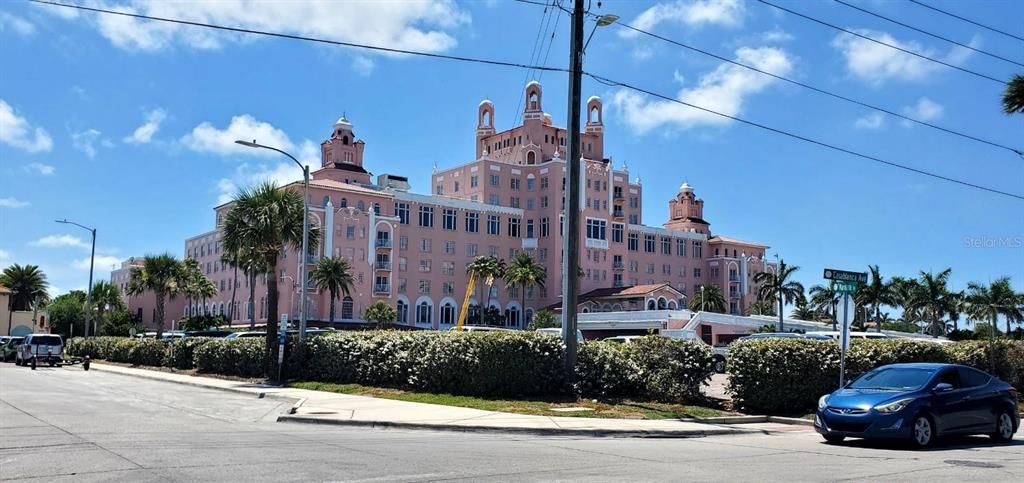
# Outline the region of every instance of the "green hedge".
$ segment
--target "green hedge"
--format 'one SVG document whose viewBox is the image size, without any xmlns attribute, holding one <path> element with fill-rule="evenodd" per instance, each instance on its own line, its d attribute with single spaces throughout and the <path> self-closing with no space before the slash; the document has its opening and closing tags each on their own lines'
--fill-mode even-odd
<svg viewBox="0 0 1024 483">
<path fill-rule="evenodd" d="M 163 365 L 177 369 L 186 370 L 195 368 L 195 362 L 194 355 L 196 348 L 214 339 L 205 337 L 189 337 L 171 341 L 168 345 L 168 349 L 164 360 Z"/>
<path fill-rule="evenodd" d="M 594 341 L 585 343 L 579 346 L 575 371 L 575 388 L 577 393 L 584 397 L 599 398 L 627 398 L 636 396 L 638 392 L 638 385 L 637 376 L 641 371 L 632 360 L 626 350 L 627 344 Z"/>
<path fill-rule="evenodd" d="M 713 354 L 710 347 L 703 343 L 695 341 L 671 339 L 657 336 L 649 336 L 634 340 L 626 345 L 627 358 L 640 370 L 637 374 L 638 393 L 644 399 L 669 402 L 679 402 L 701 397 L 701 385 L 709 380 L 714 372 L 713 361 Z"/>
<path fill-rule="evenodd" d="M 767 339 L 763 340 L 736 342 L 730 347 L 728 371 L 729 377 L 728 389 L 738 407 L 748 412 L 786 413 L 791 414 L 812 410 L 820 396 L 838 388 L 839 352 L 836 342 L 795 339 Z M 855 340 L 845 358 L 847 381 L 875 367 L 895 363 L 922 362 L 946 362 L 966 365 L 990 372 L 989 341 L 967 341 L 941 345 L 934 342 L 903 339 L 893 340 Z M 995 375 L 1020 388 L 1024 382 L 1024 342 L 999 340 L 995 346 L 996 366 Z"/>
<path fill-rule="evenodd" d="M 261 338 L 242 338 L 229 340 L 214 338 L 194 348 L 194 360 L 195 368 L 200 372 L 247 377 L 259 377 L 264 374 L 265 354 L 265 340 Z"/>
<path fill-rule="evenodd" d="M 158 366 L 163 366 L 168 353 L 168 342 L 163 340 L 153 339 L 140 339 L 132 343 L 127 353 L 128 362 L 133 365 Z"/>
</svg>

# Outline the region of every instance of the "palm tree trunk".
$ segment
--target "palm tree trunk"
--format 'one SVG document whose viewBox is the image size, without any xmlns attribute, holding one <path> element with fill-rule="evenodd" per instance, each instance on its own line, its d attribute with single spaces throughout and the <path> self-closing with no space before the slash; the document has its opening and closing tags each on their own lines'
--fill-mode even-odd
<svg viewBox="0 0 1024 483">
<path fill-rule="evenodd" d="M 277 353 L 279 349 L 278 333 L 278 321 L 276 315 L 278 312 L 278 294 L 277 279 L 270 274 L 274 272 L 268 272 L 267 283 L 267 318 L 266 322 L 267 346 L 268 351 L 267 358 L 267 369 L 266 378 L 272 378 L 276 377 L 278 364 L 277 363 Z M 271 267 L 276 267 L 276 252 L 275 259 L 269 260 L 266 266 Z"/>
<path fill-rule="evenodd" d="M 522 329 L 526 328 L 525 312 L 526 286 L 524 285 L 520 288 L 522 288 L 521 300 L 520 315 L 521 324 L 520 325 Z"/>
<path fill-rule="evenodd" d="M 238 268 L 235 264 L 233 271 L 231 304 L 228 311 L 229 327 L 234 319 L 235 315 L 234 311 L 236 302 L 237 280 L 237 276 Z"/>
<path fill-rule="evenodd" d="M 157 339 L 162 338 L 164 327 L 164 311 L 165 295 L 162 291 L 156 293 L 156 319 L 157 331 L 156 335 Z"/>
<path fill-rule="evenodd" d="M 336 294 L 332 292 L 330 295 L 331 299 L 330 298 L 329 318 L 329 322 L 332 327 L 334 322 L 335 316 L 336 298 Z"/>
<path fill-rule="evenodd" d="M 989 349 L 990 357 L 990 373 L 995 374 L 995 336 L 997 320 L 998 314 L 994 313 L 992 315 L 992 321 L 990 333 L 990 345 Z M 1007 320 L 1007 324 L 1009 324 L 1009 317 Z M 1007 331 L 1007 336 L 1009 333 Z"/>
<path fill-rule="evenodd" d="M 249 287 L 250 291 L 249 302 L 249 307 L 250 331 L 255 331 L 255 284 L 256 278 L 255 274 L 249 274 Z"/>
<path fill-rule="evenodd" d="M 876 304 L 875 307 L 875 313 L 876 331 L 880 333 L 881 333 L 882 329 L 882 326 L 880 318 L 880 308 L 878 304 Z"/>
</svg>

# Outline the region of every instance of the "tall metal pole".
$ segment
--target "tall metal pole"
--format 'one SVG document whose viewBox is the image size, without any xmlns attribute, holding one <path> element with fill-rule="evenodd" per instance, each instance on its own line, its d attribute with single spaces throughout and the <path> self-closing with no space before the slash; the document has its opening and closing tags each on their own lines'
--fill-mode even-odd
<svg viewBox="0 0 1024 483">
<path fill-rule="evenodd" d="M 705 312 L 705 298 L 704 291 L 704 287 L 703 283 L 700 287 L 701 293 L 701 312 Z"/>
<path fill-rule="evenodd" d="M 845 379 L 845 357 L 848 345 L 849 345 L 849 326 L 848 322 L 849 316 L 849 300 L 850 296 L 848 293 L 843 295 L 844 301 L 844 312 L 843 325 L 841 329 L 839 341 L 840 343 L 840 365 L 839 386 L 841 389 L 844 385 Z"/>
<path fill-rule="evenodd" d="M 784 260 L 780 260 L 780 267 L 779 271 L 776 275 L 775 282 L 777 286 L 779 305 L 779 332 L 784 332 L 784 326 L 783 311 L 784 307 L 783 302 L 783 298 L 781 282 L 781 278 L 783 275 L 785 269 L 785 265 Z"/>
<path fill-rule="evenodd" d="M 309 169 L 308 165 L 303 165 L 304 181 L 304 205 L 303 228 L 302 253 L 300 257 L 301 263 L 301 285 L 300 314 L 299 340 L 304 342 L 306 334 L 307 314 L 308 261 L 306 257 L 308 256 L 309 219 Z"/>
<path fill-rule="evenodd" d="M 95 253 L 96 229 L 91 229 L 92 243 L 90 263 L 89 282 L 87 292 L 87 309 L 85 335 L 88 336 L 90 321 L 92 321 L 93 326 L 92 335 L 97 336 L 98 323 L 92 320 L 93 319 L 92 314 L 93 309 L 92 304 L 93 272 Z"/>
<path fill-rule="evenodd" d="M 568 131 L 567 154 L 567 162 L 566 201 L 564 206 L 563 255 L 563 265 L 562 292 L 563 336 L 566 346 L 565 373 L 568 380 L 573 380 L 577 351 L 577 306 L 579 282 L 578 274 L 579 266 L 579 205 L 580 195 L 579 191 L 581 150 L 580 139 L 581 92 L 584 25 L 584 0 L 575 0 L 571 26 L 571 36 L 569 64 L 570 68 L 569 79 L 568 114 L 569 118 L 566 127 Z"/>
</svg>

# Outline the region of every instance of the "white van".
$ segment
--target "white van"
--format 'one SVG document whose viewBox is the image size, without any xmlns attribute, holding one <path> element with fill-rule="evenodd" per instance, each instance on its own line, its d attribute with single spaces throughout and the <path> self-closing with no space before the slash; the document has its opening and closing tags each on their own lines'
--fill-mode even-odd
<svg viewBox="0 0 1024 483">
<path fill-rule="evenodd" d="M 536 329 L 535 333 L 536 332 L 551 335 L 558 337 L 562 337 L 562 328 L 546 328 Z M 577 328 L 577 342 L 581 344 L 585 340 L 581 331 Z"/>
<path fill-rule="evenodd" d="M 875 332 L 867 332 L 851 331 L 848 336 L 852 339 L 890 339 L 897 338 L 886 334 Z M 840 338 L 841 334 L 839 331 L 809 331 L 804 335 L 815 336 L 825 336 L 837 340 Z"/>
<path fill-rule="evenodd" d="M 15 361 L 16 365 L 24 366 L 28 365 L 34 360 L 36 364 L 48 363 L 51 367 L 63 362 L 63 350 L 64 346 L 61 336 L 53 334 L 30 334 L 23 340 L 16 353 Z"/>
</svg>

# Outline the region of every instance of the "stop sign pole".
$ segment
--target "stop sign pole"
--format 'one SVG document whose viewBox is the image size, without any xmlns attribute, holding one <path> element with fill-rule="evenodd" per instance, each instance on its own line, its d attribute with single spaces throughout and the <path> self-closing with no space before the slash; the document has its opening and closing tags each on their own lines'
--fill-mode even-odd
<svg viewBox="0 0 1024 483">
<path fill-rule="evenodd" d="M 849 306 L 851 295 L 856 292 L 858 288 L 867 282 L 867 272 L 852 272 L 826 268 L 824 271 L 824 278 L 831 281 L 833 290 L 843 295 L 843 305 L 844 309 L 843 318 L 839 341 L 840 349 L 840 362 L 839 387 L 842 388 L 845 383 L 845 356 L 849 346 L 849 335 L 850 329 L 849 310 Z"/>
</svg>

